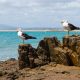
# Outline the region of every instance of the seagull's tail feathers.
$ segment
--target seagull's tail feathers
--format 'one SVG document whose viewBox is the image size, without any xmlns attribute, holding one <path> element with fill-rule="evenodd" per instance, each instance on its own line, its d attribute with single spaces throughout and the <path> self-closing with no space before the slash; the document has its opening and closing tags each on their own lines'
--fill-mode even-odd
<svg viewBox="0 0 80 80">
<path fill-rule="evenodd" d="M 38 39 L 36 37 L 30 36 L 29 35 L 29 39 Z"/>
<path fill-rule="evenodd" d="M 76 27 L 79 29 L 80 31 L 80 27 Z"/>
<path fill-rule="evenodd" d="M 75 28 L 78 30 L 80 30 L 80 27 Z"/>
<path fill-rule="evenodd" d="M 38 39 L 36 37 L 32 37 L 32 39 Z"/>
</svg>

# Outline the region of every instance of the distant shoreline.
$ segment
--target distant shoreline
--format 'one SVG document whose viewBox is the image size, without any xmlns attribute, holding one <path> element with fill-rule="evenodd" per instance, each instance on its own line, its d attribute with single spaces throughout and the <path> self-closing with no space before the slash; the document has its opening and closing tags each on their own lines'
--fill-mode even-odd
<svg viewBox="0 0 80 80">
<path fill-rule="evenodd" d="M 54 32 L 52 31 L 56 32 L 55 31 L 63 32 L 61 31 L 66 32 L 68 30 L 21 30 L 24 31 L 35 32 L 35 31 L 38 32 L 42 31 L 43 32 L 47 32 L 49 31 Z M 18 30 L 0 30 L 0 32 L 16 32 Z M 74 30 L 70 32 L 74 32 L 78 31 L 79 33 L 80 30 Z"/>
</svg>

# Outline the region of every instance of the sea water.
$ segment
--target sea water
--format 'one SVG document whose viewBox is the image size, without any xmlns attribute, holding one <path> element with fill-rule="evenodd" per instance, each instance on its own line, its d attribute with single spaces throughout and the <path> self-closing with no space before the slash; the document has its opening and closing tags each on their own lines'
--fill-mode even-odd
<svg viewBox="0 0 80 80">
<path fill-rule="evenodd" d="M 18 59 L 18 48 L 19 44 L 22 44 L 23 40 L 22 42 L 22 38 L 21 40 L 17 35 L 17 32 L 8 32 L 2 31 L 4 32 L 0 32 L 0 60 L 6 60 L 10 58 L 14 58 Z M 25 44 L 30 44 L 35 48 L 37 48 L 38 45 L 40 40 L 44 39 L 44 37 L 52 37 L 56 36 L 61 42 L 63 37 L 63 36 L 67 35 L 67 32 L 61 31 L 52 31 L 54 32 L 50 31 L 52 32 L 48 31 L 43 31 L 45 32 L 41 31 L 37 32 L 39 31 L 29 31 L 31 32 L 28 31 L 24 33 L 28 33 L 27 34 L 35 37 L 38 39 L 30 39 L 25 41 Z M 80 36 L 80 32 L 70 32 L 70 35 L 77 34 L 79 34 Z"/>
</svg>

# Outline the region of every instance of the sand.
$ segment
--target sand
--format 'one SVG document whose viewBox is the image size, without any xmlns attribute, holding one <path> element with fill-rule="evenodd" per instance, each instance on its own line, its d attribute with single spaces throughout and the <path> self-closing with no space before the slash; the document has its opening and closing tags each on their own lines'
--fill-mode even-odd
<svg viewBox="0 0 80 80">
<path fill-rule="evenodd" d="M 18 61 L 16 60 L 13 61 L 9 60 L 8 61 L 2 62 L 0 64 L 0 80 L 80 80 L 80 67 L 70 66 L 65 66 L 60 64 L 56 64 L 52 62 L 46 65 L 37 67 L 32 69 L 28 68 L 25 68 L 21 70 L 19 70 L 18 63 Z"/>
</svg>

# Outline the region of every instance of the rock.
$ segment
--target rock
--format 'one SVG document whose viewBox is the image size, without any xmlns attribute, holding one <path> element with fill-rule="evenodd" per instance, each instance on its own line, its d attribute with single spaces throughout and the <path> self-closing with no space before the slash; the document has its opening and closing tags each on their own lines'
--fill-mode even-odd
<svg viewBox="0 0 80 80">
<path fill-rule="evenodd" d="M 7 60 L 11 61 L 16 61 L 16 59 L 14 58 L 11 58 Z"/>
<path fill-rule="evenodd" d="M 49 55 L 48 55 L 50 59 L 50 61 L 53 61 L 54 62 L 55 55 L 54 50 L 55 47 L 57 47 L 61 46 L 61 44 L 59 40 L 55 37 L 51 37 L 53 38 L 47 38 L 43 39 L 45 40 L 48 47 L 48 49 Z"/>
<path fill-rule="evenodd" d="M 57 71 L 54 73 L 59 74 L 70 74 L 70 72 L 66 71 L 59 72 Z"/>
<path fill-rule="evenodd" d="M 5 71 L 0 71 L 0 76 L 3 76 L 7 74 L 7 72 Z"/>
<path fill-rule="evenodd" d="M 74 51 L 78 51 L 75 49 L 80 46 L 80 36 L 76 36 L 75 35 L 71 36 L 67 36 L 69 37 L 64 36 L 63 39 L 63 46 L 66 47 L 67 47 Z"/>
<path fill-rule="evenodd" d="M 23 44 L 19 45 L 18 54 L 19 52 L 19 68 L 22 69 L 26 67 L 30 67 L 31 68 L 35 67 L 36 64 L 38 66 L 47 64 L 51 62 L 54 62 L 58 64 L 61 64 L 73 66 L 73 65 L 78 66 L 80 65 L 80 58 L 79 60 L 80 56 L 80 38 L 79 34 L 78 36 L 71 35 L 73 36 L 64 36 L 63 39 L 63 43 L 59 43 L 61 42 L 55 37 L 51 37 L 53 38 L 46 37 L 42 40 L 39 42 L 37 49 L 33 48 L 30 44 Z"/>
<path fill-rule="evenodd" d="M 16 72 L 12 72 L 7 74 L 7 79 L 12 80 L 18 79 L 21 74 L 21 73 L 14 71 Z"/>
<path fill-rule="evenodd" d="M 54 52 L 55 56 L 54 60 L 57 64 L 61 64 L 68 65 L 70 64 L 68 58 L 67 59 L 67 54 L 66 50 L 61 49 L 63 48 L 57 47 L 55 49 L 54 47 Z M 53 55 L 53 57 L 54 57 L 54 56 Z"/>
<path fill-rule="evenodd" d="M 4 75 L 3 71 L 0 71 L 0 76 L 3 76 Z"/>
<path fill-rule="evenodd" d="M 38 53 L 39 61 L 40 59 L 42 63 L 40 64 L 45 64 L 49 62 L 50 60 L 50 56 L 48 48 L 48 45 L 47 45 L 45 40 L 41 40 L 39 43 L 37 50 L 37 55 Z"/>
<path fill-rule="evenodd" d="M 19 52 L 19 59 L 18 57 L 19 61 L 19 68 L 22 69 L 29 66 L 29 59 L 28 55 L 29 49 L 30 44 L 23 44 L 19 45 L 18 54 Z"/>
<path fill-rule="evenodd" d="M 42 62 L 44 63 L 48 63 L 52 61 L 54 61 L 55 53 L 54 55 L 54 50 L 53 49 L 58 46 L 61 46 L 61 44 L 59 40 L 55 37 L 49 38 L 45 37 L 47 38 L 45 38 L 39 42 L 38 49 L 37 47 L 37 51 L 38 57 L 39 55 L 41 59 L 42 57 Z M 53 58 L 53 56 L 54 56 L 54 57 Z"/>
<path fill-rule="evenodd" d="M 63 47 L 69 47 L 69 37 L 65 36 L 64 38 L 63 36 Z"/>
<path fill-rule="evenodd" d="M 28 67 L 33 68 L 34 66 L 34 60 L 37 56 L 35 48 L 34 48 L 29 44 L 23 44 L 19 45 L 18 54 L 19 52 L 19 59 L 18 57 L 19 61 L 19 68 L 22 69 L 26 67 Z"/>
<path fill-rule="evenodd" d="M 69 49 L 67 53 L 67 54 L 69 58 L 72 63 L 72 65 L 77 66 L 79 66 L 80 65 L 79 62 L 79 55 L 75 52 L 73 52 L 73 51 Z"/>
<path fill-rule="evenodd" d="M 78 34 L 77 36 L 73 35 L 71 36 L 67 36 L 69 37 L 64 36 L 63 39 L 63 46 L 69 48 L 67 49 L 68 51 L 67 52 L 69 53 L 67 54 L 70 59 L 71 60 L 73 65 L 78 66 L 80 65 L 80 36 Z"/>
</svg>

